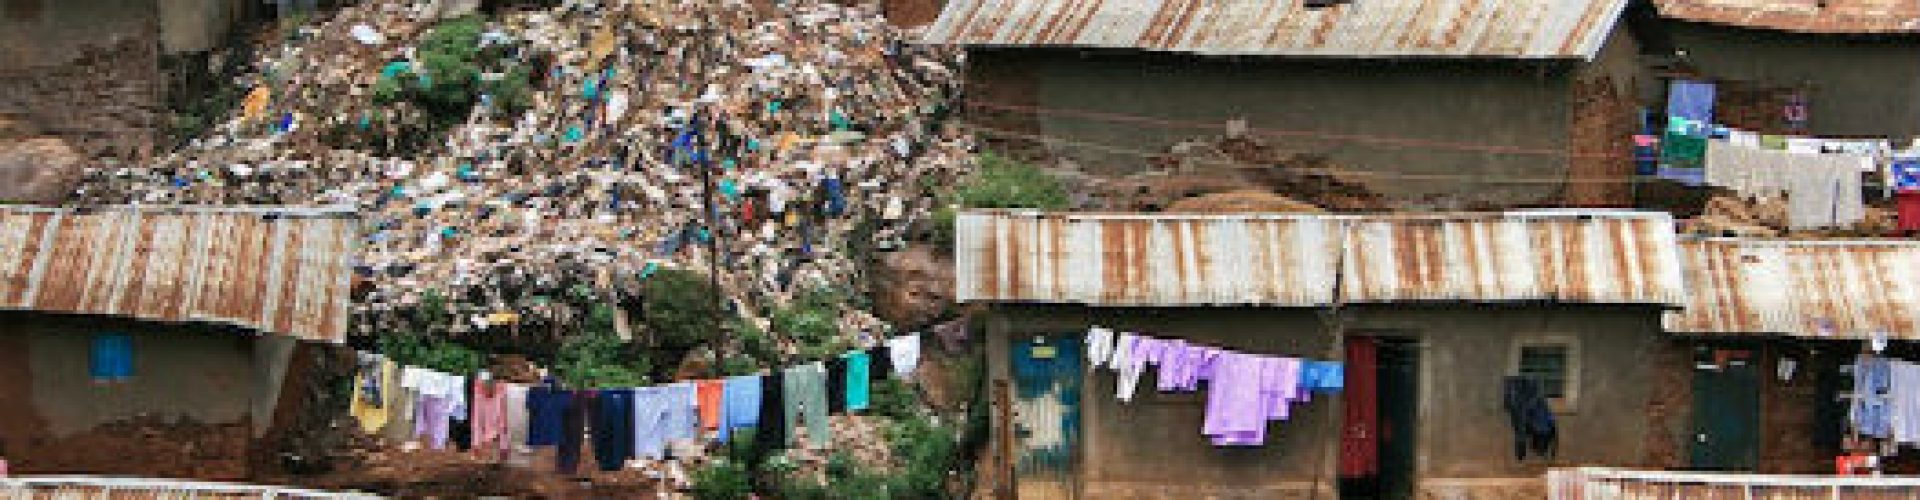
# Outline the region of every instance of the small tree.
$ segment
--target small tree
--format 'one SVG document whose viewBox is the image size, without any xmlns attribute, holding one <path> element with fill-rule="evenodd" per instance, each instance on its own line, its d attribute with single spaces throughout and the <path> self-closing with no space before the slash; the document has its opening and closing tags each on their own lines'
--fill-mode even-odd
<svg viewBox="0 0 1920 500">
<path fill-rule="evenodd" d="M 723 336 L 722 324 L 732 315 L 716 301 L 716 293 L 707 277 L 699 273 L 683 270 L 662 270 L 649 277 L 642 287 L 642 310 L 638 316 L 649 332 L 655 368 L 671 369 L 685 353 L 701 345 L 719 340 Z"/>
</svg>

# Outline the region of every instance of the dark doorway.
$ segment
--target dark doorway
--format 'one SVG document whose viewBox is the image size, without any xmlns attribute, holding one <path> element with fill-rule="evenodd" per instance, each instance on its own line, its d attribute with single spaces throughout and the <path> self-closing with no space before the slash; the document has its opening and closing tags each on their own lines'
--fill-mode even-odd
<svg viewBox="0 0 1920 500">
<path fill-rule="evenodd" d="M 1419 352 L 1417 342 L 1402 338 L 1368 336 L 1348 339 L 1347 348 L 1349 381 L 1346 394 L 1348 407 L 1343 428 L 1340 490 L 1342 499 L 1407 499 L 1413 497 L 1416 457 L 1419 386 Z"/>
<path fill-rule="evenodd" d="M 1755 468 L 1758 457 L 1760 397 L 1758 351 L 1745 346 L 1703 345 L 1694 349 L 1693 412 L 1693 429 L 1690 465 L 1695 469 L 1749 471 Z"/>
</svg>

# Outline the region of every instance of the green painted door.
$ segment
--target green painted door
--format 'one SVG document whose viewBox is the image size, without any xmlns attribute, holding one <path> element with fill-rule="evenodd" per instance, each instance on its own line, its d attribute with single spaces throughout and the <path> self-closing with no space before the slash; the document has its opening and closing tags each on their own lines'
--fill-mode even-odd
<svg viewBox="0 0 1920 500">
<path fill-rule="evenodd" d="M 1013 342 L 1011 356 L 1015 381 L 1014 410 L 1018 495 L 1021 500 L 1069 499 L 1074 497 L 1075 453 L 1079 439 L 1081 383 L 1083 370 L 1079 337 L 1074 335 L 1027 337 Z"/>
<path fill-rule="evenodd" d="M 1693 431 L 1691 451 L 1691 466 L 1698 469 L 1752 471 L 1757 464 L 1760 421 L 1758 356 L 1753 349 L 1697 349 L 1693 387 Z"/>
</svg>

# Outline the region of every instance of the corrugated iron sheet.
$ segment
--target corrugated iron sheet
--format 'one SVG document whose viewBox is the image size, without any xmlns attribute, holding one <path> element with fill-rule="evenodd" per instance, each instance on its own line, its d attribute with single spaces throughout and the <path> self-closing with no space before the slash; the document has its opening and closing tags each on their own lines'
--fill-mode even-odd
<svg viewBox="0 0 1920 500">
<path fill-rule="evenodd" d="M 1601 211 L 1397 216 L 1305 215 L 1103 215 L 982 212 L 962 214 L 957 223 L 957 291 L 960 301 L 1066 303 L 1119 306 L 1256 305 L 1312 307 L 1345 302 L 1360 303 L 1444 301 L 1491 302 L 1534 301 L 1678 305 L 1684 300 L 1672 220 L 1667 214 Z"/>
<path fill-rule="evenodd" d="M 956 253 L 958 298 L 962 301 L 1022 301 L 1119 306 L 1208 305 L 1318 306 L 1332 304 L 1340 233 L 1339 219 L 1305 216 L 1192 216 L 1164 217 L 1109 215 L 967 213 L 958 217 Z"/>
<path fill-rule="evenodd" d="M 117 208 L 84 211 L 13 207 L 0 209 L 0 308 L 86 314 L 115 315 L 162 321 L 202 321 L 228 323 L 309 340 L 339 342 L 345 338 L 350 302 L 351 261 L 357 226 L 350 212 L 332 210 Z"/>
<path fill-rule="evenodd" d="M 1361 218 L 1350 223 L 1342 274 L 1341 300 L 1348 303 L 1455 301 L 1476 302 L 1540 301 L 1576 303 L 1679 305 L 1684 299 L 1672 219 L 1665 213 L 1597 211 L 1560 211 Z"/>
<path fill-rule="evenodd" d="M 1517 0 L 1454 2 L 1357 0 L 1325 8 L 1309 8 L 1300 0 L 949 0 L 939 19 L 929 27 L 923 39 L 926 43 L 1015 47 L 1047 46 L 1133 49 L 1207 54 L 1342 57 L 1456 57 L 1546 59 L 1590 58 L 1601 48 L 1620 16 L 1628 0 Z"/>
<path fill-rule="evenodd" d="M 1691 294 L 1685 310 L 1668 313 L 1665 322 L 1668 332 L 1709 335 L 1789 335 L 1810 337 L 1869 338 L 1877 332 L 1898 339 L 1920 339 L 1920 243 L 1881 241 L 1804 241 L 1712 239 L 1681 242 Z"/>
<path fill-rule="evenodd" d="M 1662 15 L 1670 18 L 1745 27 L 1809 33 L 1847 34 L 1902 33 L 1920 32 L 1920 4 L 1910 0 L 1656 0 L 1655 4 Z"/>
</svg>

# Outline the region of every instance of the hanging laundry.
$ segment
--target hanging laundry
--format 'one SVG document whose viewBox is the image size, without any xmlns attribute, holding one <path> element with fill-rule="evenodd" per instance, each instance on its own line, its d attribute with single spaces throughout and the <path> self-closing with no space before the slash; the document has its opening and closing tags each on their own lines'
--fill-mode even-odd
<svg viewBox="0 0 1920 500">
<path fill-rule="evenodd" d="M 1708 148 L 1706 183 L 1730 188 L 1746 196 L 1767 198 L 1785 195 L 1788 199 L 1789 225 L 1796 229 L 1806 229 L 1849 226 L 1865 217 L 1865 204 L 1861 193 L 1862 171 L 1873 167 L 1872 157 L 1844 154 L 1806 154 L 1744 147 L 1716 139 Z"/>
<path fill-rule="evenodd" d="M 1115 359 L 1124 363 L 1117 367 L 1116 398 L 1122 402 L 1131 402 L 1140 379 L 1149 361 L 1157 359 L 1165 344 L 1165 340 L 1149 337 L 1139 336 L 1123 337 L 1123 344 L 1115 347 L 1126 351 L 1124 358 L 1116 351 Z"/>
<path fill-rule="evenodd" d="M 1199 377 L 1203 364 L 1211 363 L 1220 350 L 1208 346 L 1188 344 L 1183 341 L 1173 340 L 1164 346 L 1160 357 L 1159 368 L 1156 379 L 1159 392 L 1191 391 L 1197 389 Z"/>
<path fill-rule="evenodd" d="M 1862 190 L 1862 168 L 1870 169 L 1871 159 L 1852 155 L 1818 154 L 1814 155 L 1798 155 L 1794 160 L 1794 167 L 1789 172 L 1789 192 L 1788 207 L 1789 225 L 1796 229 L 1809 229 L 1843 227 L 1851 226 L 1865 217 L 1865 206 Z"/>
<path fill-rule="evenodd" d="M 753 437 L 757 448 L 765 450 L 785 448 L 788 441 L 790 421 L 786 411 L 785 370 L 774 370 L 761 377 L 760 384 L 762 397 Z"/>
<path fill-rule="evenodd" d="M 1516 459 L 1524 459 L 1530 454 L 1550 458 L 1554 455 L 1557 445 L 1557 426 L 1540 381 L 1529 377 L 1509 376 L 1504 381 L 1504 407 L 1508 415 L 1510 427 L 1514 435 L 1514 450 Z"/>
<path fill-rule="evenodd" d="M 614 471 L 623 468 L 626 461 L 634 457 L 636 445 L 636 425 L 634 393 L 632 389 L 599 390 L 596 398 L 599 405 L 595 410 L 591 424 L 592 448 L 600 471 Z"/>
<path fill-rule="evenodd" d="M 1292 406 L 1299 398 L 1303 360 L 1292 358 L 1277 357 L 1268 359 L 1262 368 L 1261 397 L 1265 405 L 1265 412 L 1269 420 L 1282 421 L 1290 419 Z"/>
<path fill-rule="evenodd" d="M 1658 176 L 1691 185 L 1697 185 L 1702 182 L 1704 175 L 1703 168 L 1707 138 L 1704 129 L 1705 122 L 1697 122 L 1675 117 L 1661 138 L 1662 151 Z"/>
<path fill-rule="evenodd" d="M 716 379 L 714 380 L 703 380 L 696 382 L 698 394 L 698 412 L 701 429 L 709 431 L 718 430 L 725 410 L 724 401 L 725 381 Z"/>
<path fill-rule="evenodd" d="M 471 410 L 472 442 L 471 449 L 480 457 L 503 457 L 502 453 L 506 448 L 508 430 L 506 391 L 506 384 L 494 381 L 474 382 L 474 391 L 470 402 Z"/>
<path fill-rule="evenodd" d="M 892 373 L 895 377 L 910 380 L 917 367 L 921 354 L 921 334 L 916 332 L 911 334 L 899 336 L 888 340 L 887 345 L 891 362 Z"/>
<path fill-rule="evenodd" d="M 1894 431 L 1891 421 L 1891 407 L 1888 395 L 1892 393 L 1892 367 L 1887 359 L 1874 356 L 1857 356 L 1853 371 L 1853 386 L 1855 395 L 1849 413 L 1849 419 L 1856 433 L 1875 438 L 1891 438 Z"/>
<path fill-rule="evenodd" d="M 1920 444 L 1920 397 L 1912 397 L 1920 392 L 1920 364 L 1899 360 L 1887 361 L 1890 381 L 1889 416 L 1894 441 L 1903 444 Z"/>
<path fill-rule="evenodd" d="M 763 395 L 762 378 L 758 376 L 737 376 L 726 378 L 724 388 L 723 421 L 718 430 L 717 440 L 725 443 L 734 429 L 759 426 Z"/>
<path fill-rule="evenodd" d="M 1129 360 L 1133 347 L 1138 341 L 1139 336 L 1129 333 L 1118 334 L 1114 342 L 1113 350 L 1109 357 L 1107 365 L 1110 369 L 1117 371 L 1121 370 L 1124 365 L 1130 364 Z"/>
<path fill-rule="evenodd" d="M 529 387 L 518 384 L 504 384 L 503 406 L 505 413 L 505 423 L 506 435 L 501 445 L 503 460 L 514 465 L 526 465 L 522 447 L 527 443 L 529 431 L 532 425 L 532 420 L 527 410 Z"/>
<path fill-rule="evenodd" d="M 828 359 L 823 362 L 825 369 L 826 377 L 824 382 L 826 393 L 826 404 L 829 414 L 846 414 L 846 397 L 845 390 L 847 386 L 846 358 L 836 356 Z"/>
<path fill-rule="evenodd" d="M 1261 374 L 1269 358 L 1237 352 L 1220 354 L 1207 376 L 1209 387 L 1203 420 L 1202 434 L 1210 437 L 1216 446 L 1253 446 L 1262 444 L 1268 423 L 1266 402 L 1262 398 L 1263 378 Z"/>
<path fill-rule="evenodd" d="M 863 351 L 855 351 L 843 355 L 847 358 L 846 395 L 846 406 L 850 413 L 865 410 L 870 407 L 870 389 L 871 379 L 869 354 Z"/>
<path fill-rule="evenodd" d="M 363 432 L 370 433 L 377 432 L 387 424 L 389 413 L 384 392 L 390 389 L 386 384 L 391 377 L 386 360 L 382 355 L 361 352 L 358 356 L 358 368 L 355 383 L 355 389 L 349 404 L 349 414 L 356 420 Z"/>
<path fill-rule="evenodd" d="M 822 447 L 830 443 L 830 428 L 827 409 L 826 370 L 819 362 L 788 368 L 784 372 L 782 388 L 784 421 L 790 427 L 805 426 L 807 442 L 813 448 Z M 798 442 L 798 435 L 789 434 L 787 441 L 789 446 Z"/>
<path fill-rule="evenodd" d="M 448 439 L 452 408 L 451 398 L 446 396 L 421 393 L 417 399 L 415 418 L 416 426 L 413 438 L 420 441 L 425 447 L 436 450 L 445 449 Z"/>
<path fill-rule="evenodd" d="M 1714 83 L 1680 79 L 1670 81 L 1667 112 L 1668 117 L 1676 117 L 1704 123 L 1711 123 L 1714 119 L 1714 112 L 1716 93 L 1716 87 Z"/>
<path fill-rule="evenodd" d="M 1636 175 L 1647 176 L 1657 175 L 1660 153 L 1659 136 L 1653 135 L 1641 134 L 1633 136 L 1634 144 L 1634 157 L 1636 168 Z"/>
<path fill-rule="evenodd" d="M 1893 189 L 1900 192 L 1920 192 L 1920 152 L 1914 151 L 1909 151 L 1894 154 L 1889 163 L 1889 172 Z"/>
<path fill-rule="evenodd" d="M 1093 327 L 1088 330 L 1085 339 L 1087 358 L 1087 365 L 1089 370 L 1097 366 L 1105 366 L 1114 351 L 1115 333 L 1109 329 L 1098 327 Z"/>
<path fill-rule="evenodd" d="M 1738 146 L 1728 141 L 1716 141 L 1709 143 L 1706 164 L 1706 182 L 1711 185 L 1726 187 L 1744 196 L 1770 198 L 1782 196 L 1789 190 L 1788 173 L 1796 156 L 1785 152 Z"/>
<path fill-rule="evenodd" d="M 547 385 L 528 388 L 525 409 L 529 417 L 526 446 L 553 446 L 559 444 L 565 431 L 564 415 L 572 405 L 572 392 Z"/>
<path fill-rule="evenodd" d="M 586 436 L 594 411 L 597 407 L 597 392 L 589 390 L 574 391 L 562 416 L 555 459 L 556 471 L 563 474 L 573 474 L 577 472 L 580 457 Z"/>
<path fill-rule="evenodd" d="M 633 414 L 634 420 L 632 426 L 634 438 L 633 451 L 636 457 L 656 460 L 664 458 L 671 425 L 669 421 L 672 415 L 670 398 L 664 387 L 655 386 L 634 389 Z"/>
<path fill-rule="evenodd" d="M 1669 120 L 1660 142 L 1662 150 L 1658 176 L 1696 186 L 1702 179 L 1701 163 L 1704 158 L 1708 124 L 1712 124 L 1716 88 L 1712 83 L 1676 79 L 1671 82 L 1669 88 L 1667 114 Z"/>
</svg>

